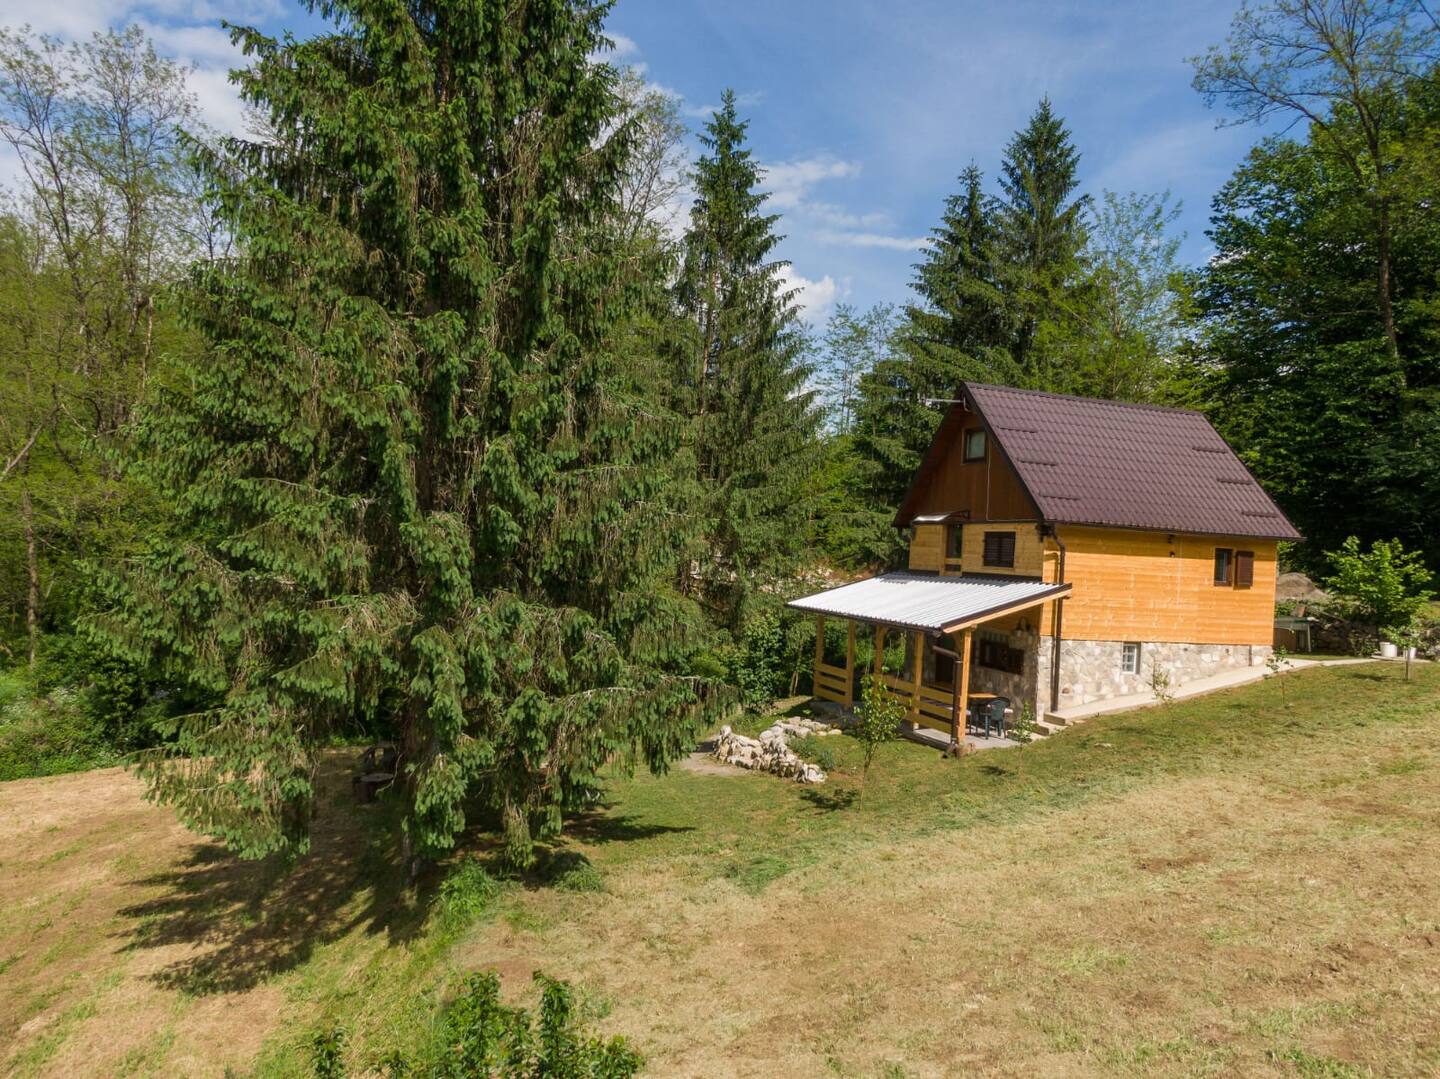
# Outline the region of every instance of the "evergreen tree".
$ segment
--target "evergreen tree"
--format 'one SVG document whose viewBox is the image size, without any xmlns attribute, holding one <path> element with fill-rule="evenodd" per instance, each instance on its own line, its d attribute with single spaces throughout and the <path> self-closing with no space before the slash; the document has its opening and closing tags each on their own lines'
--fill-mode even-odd
<svg viewBox="0 0 1440 1079">
<path fill-rule="evenodd" d="M 706 151 L 695 167 L 696 199 L 683 245 L 683 262 L 676 291 L 677 303 L 693 330 L 676 371 L 680 410 L 690 418 L 698 478 L 704 493 L 702 539 L 697 582 L 704 600 L 732 633 L 742 626 L 747 606 L 759 587 L 792 569 L 803 548 L 810 497 L 807 482 L 816 463 L 819 415 L 808 388 L 807 339 L 799 324 L 794 290 L 786 289 L 781 271 L 789 264 L 772 258 L 780 237 L 773 231 L 777 216 L 764 214 L 760 172 L 745 142 L 747 123 L 738 119 L 733 92 L 728 91 L 701 138 Z"/>
<path fill-rule="evenodd" d="M 253 65 L 238 74 L 243 96 L 269 120 L 265 142 L 230 141 L 204 164 L 242 256 L 198 270 L 186 307 L 211 348 L 143 429 L 144 467 L 177 508 L 186 540 L 159 544 L 141 566 L 109 583 L 110 609 L 92 627 L 98 640 L 218 696 L 216 707 L 182 720 L 175 745 L 142 761 L 151 794 L 246 857 L 306 851 L 318 748 L 361 716 L 397 740 L 408 864 L 451 848 L 476 804 L 500 814 L 511 860 L 527 862 L 534 834 L 558 829 L 563 811 L 594 800 L 601 765 L 643 760 L 657 770 L 684 751 L 713 693 L 673 671 L 684 661 L 693 617 L 672 590 L 673 544 L 662 489 L 677 434 L 615 350 L 636 290 L 619 254 L 617 192 L 630 139 L 612 68 L 595 62 L 606 4 L 580 0 L 421 0 L 405 5 L 341 0 L 314 4 L 335 28 L 306 42 L 235 30 Z"/>
<path fill-rule="evenodd" d="M 1003 304 L 1007 350 L 1019 385 L 1063 392 L 1075 387 L 1063 345 L 1067 328 L 1084 315 L 1077 294 L 1084 290 L 1083 257 L 1089 196 L 1076 197 L 1079 158 L 1062 119 L 1055 114 L 1047 97 L 1043 99 L 1027 124 L 1006 146 L 1000 180 L 1003 193 L 996 210 L 997 237 L 994 268 Z"/>
<path fill-rule="evenodd" d="M 1065 362 L 1081 322 L 1095 310 L 1084 269 L 1086 197 L 1074 197 L 1079 159 L 1064 124 L 1044 98 L 1027 124 L 1007 145 L 1002 164 L 999 197 L 986 195 L 982 173 L 973 163 L 961 174 L 959 191 L 947 199 L 942 218 L 915 272 L 917 302 L 907 307 L 894 352 L 862 380 L 855 427 L 856 476 L 872 491 L 878 509 L 898 506 L 960 381 L 971 380 L 1062 391 L 1080 388 L 1079 373 Z"/>
</svg>

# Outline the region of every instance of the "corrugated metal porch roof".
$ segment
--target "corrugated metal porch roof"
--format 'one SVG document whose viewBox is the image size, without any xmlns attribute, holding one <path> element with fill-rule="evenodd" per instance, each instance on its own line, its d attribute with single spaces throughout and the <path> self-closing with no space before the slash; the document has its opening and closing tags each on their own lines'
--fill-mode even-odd
<svg viewBox="0 0 1440 1079">
<path fill-rule="evenodd" d="M 998 576 L 946 576 L 895 571 L 791 601 L 788 606 L 813 613 L 932 633 L 976 623 L 994 615 L 1024 608 L 1068 594 L 1072 586 Z"/>
</svg>

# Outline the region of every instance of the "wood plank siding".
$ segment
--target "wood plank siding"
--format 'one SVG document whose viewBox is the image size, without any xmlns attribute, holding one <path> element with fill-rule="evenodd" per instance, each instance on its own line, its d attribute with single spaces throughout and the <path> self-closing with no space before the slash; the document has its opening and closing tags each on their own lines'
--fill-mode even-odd
<svg viewBox="0 0 1440 1079">
<path fill-rule="evenodd" d="M 1062 526 L 1059 532 L 1066 545 L 1066 579 L 1074 584 L 1074 592 L 1066 602 L 1062 628 L 1065 639 L 1186 643 L 1268 645 L 1272 642 L 1276 575 L 1276 542 L 1272 540 L 1185 535 Z M 1249 589 L 1214 584 L 1214 554 L 1217 547 L 1254 552 L 1254 580 Z M 1041 631 L 1050 633 L 1048 616 Z"/>
<path fill-rule="evenodd" d="M 963 461 L 965 435 L 981 426 L 973 415 L 960 411 L 951 423 L 955 431 L 947 450 L 916 492 L 911 512 L 917 515 L 968 511 L 970 521 L 1000 521 L 1037 520 L 1037 513 L 1027 494 L 993 438 L 988 439 L 983 460 L 968 462 Z"/>
</svg>

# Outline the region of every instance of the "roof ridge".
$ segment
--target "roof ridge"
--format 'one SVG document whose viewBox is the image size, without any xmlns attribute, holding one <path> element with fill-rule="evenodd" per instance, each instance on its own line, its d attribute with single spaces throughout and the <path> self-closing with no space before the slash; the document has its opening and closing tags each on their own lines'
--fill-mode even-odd
<svg viewBox="0 0 1440 1079">
<path fill-rule="evenodd" d="M 961 385 L 967 389 L 975 388 L 1045 398 L 1079 402 L 1095 405 L 1105 405 L 1156 412 L 1187 415 L 1198 415 L 1203 417 L 1204 413 L 1197 409 L 1160 405 L 1143 402 L 1132 402 L 1070 394 L 997 384 L 981 383 L 963 379 Z"/>
</svg>

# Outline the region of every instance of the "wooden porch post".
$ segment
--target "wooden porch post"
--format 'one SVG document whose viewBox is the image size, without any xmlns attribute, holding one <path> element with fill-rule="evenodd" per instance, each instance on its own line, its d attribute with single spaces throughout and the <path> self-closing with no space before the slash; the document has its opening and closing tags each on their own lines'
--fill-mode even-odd
<svg viewBox="0 0 1440 1079">
<path fill-rule="evenodd" d="M 815 647 L 812 679 L 812 690 L 818 691 L 821 675 L 821 668 L 824 658 L 824 641 L 825 619 L 824 615 L 816 615 L 816 622 Z"/>
<path fill-rule="evenodd" d="M 912 722 L 918 719 L 923 671 L 923 650 L 924 634 L 920 631 L 914 631 L 912 638 L 914 655 L 914 667 L 910 706 Z"/>
<path fill-rule="evenodd" d="M 955 675 L 952 703 L 952 726 L 950 751 L 957 756 L 961 755 L 961 747 L 964 743 L 964 727 L 968 702 L 971 650 L 973 628 L 965 628 L 959 641 L 960 666 Z"/>
<path fill-rule="evenodd" d="M 877 680 L 883 675 L 883 658 L 885 631 L 884 625 L 877 625 L 875 631 L 873 673 Z"/>
<path fill-rule="evenodd" d="M 854 680 L 856 633 L 856 622 L 851 618 L 848 627 L 846 662 L 845 666 L 846 672 L 846 700 L 847 706 L 854 706 Z"/>
</svg>

